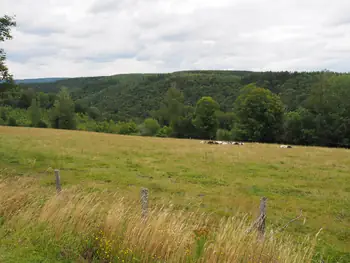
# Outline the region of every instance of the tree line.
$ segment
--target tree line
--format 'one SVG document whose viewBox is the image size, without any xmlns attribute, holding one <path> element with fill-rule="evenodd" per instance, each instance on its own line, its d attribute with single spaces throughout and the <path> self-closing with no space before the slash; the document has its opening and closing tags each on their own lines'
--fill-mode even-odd
<svg viewBox="0 0 350 263">
<path fill-rule="evenodd" d="M 266 88 L 260 87 L 255 83 L 248 84 L 239 89 L 237 96 L 232 106 L 232 111 L 223 111 L 219 103 L 210 96 L 203 96 L 193 105 L 187 104 L 184 93 L 174 85 L 170 86 L 159 104 L 158 109 L 148 112 L 145 119 L 136 118 L 125 121 L 116 121 L 112 119 L 106 119 L 102 111 L 93 105 L 87 108 L 83 107 L 78 100 L 74 101 L 68 88 L 63 88 L 57 93 L 51 93 L 39 92 L 34 89 L 17 86 L 9 91 L 1 93 L 1 99 L 0 124 L 29 126 L 36 127 L 48 127 L 62 129 L 75 129 L 100 132 L 150 136 L 203 139 L 233 140 L 274 143 L 280 142 L 292 144 L 348 147 L 350 137 L 350 100 L 348 90 L 350 86 L 350 76 L 346 74 L 336 74 L 328 72 L 322 72 L 317 75 L 318 80 L 310 89 L 310 94 L 301 105 L 297 106 L 292 109 L 283 103 L 281 96 Z"/>
</svg>

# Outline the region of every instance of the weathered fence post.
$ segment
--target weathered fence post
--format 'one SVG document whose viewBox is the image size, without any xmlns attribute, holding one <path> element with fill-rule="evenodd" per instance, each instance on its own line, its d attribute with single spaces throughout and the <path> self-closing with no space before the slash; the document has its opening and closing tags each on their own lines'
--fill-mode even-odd
<svg viewBox="0 0 350 263">
<path fill-rule="evenodd" d="M 61 187 L 60 176 L 60 172 L 57 168 L 54 172 L 55 172 L 56 184 L 56 189 L 57 193 L 60 193 L 61 191 Z"/>
<path fill-rule="evenodd" d="M 141 201 L 142 215 L 142 219 L 145 220 L 147 219 L 148 211 L 148 202 L 149 190 L 146 188 L 141 188 Z"/>
<path fill-rule="evenodd" d="M 257 225 L 258 235 L 260 240 L 263 240 L 265 235 L 266 217 L 266 213 L 267 199 L 266 197 L 262 197 L 261 199 L 259 212 L 259 216 L 257 221 Z"/>
</svg>

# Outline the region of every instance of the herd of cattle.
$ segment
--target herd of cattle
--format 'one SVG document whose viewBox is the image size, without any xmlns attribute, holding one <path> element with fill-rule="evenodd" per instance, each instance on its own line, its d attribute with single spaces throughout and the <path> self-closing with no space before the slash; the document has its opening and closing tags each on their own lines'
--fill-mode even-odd
<svg viewBox="0 0 350 263">
<path fill-rule="evenodd" d="M 223 141 L 215 141 L 209 140 L 211 141 L 201 141 L 201 144 L 208 144 L 223 145 L 244 145 L 244 143 L 240 142 Z"/>
<path fill-rule="evenodd" d="M 224 141 L 216 141 L 211 140 L 207 141 L 202 141 L 199 143 L 204 144 L 222 145 L 239 145 L 243 146 L 245 144 L 242 142 Z M 280 145 L 280 148 L 284 148 L 284 149 L 288 148 L 292 148 L 292 146 L 288 145 Z"/>
</svg>

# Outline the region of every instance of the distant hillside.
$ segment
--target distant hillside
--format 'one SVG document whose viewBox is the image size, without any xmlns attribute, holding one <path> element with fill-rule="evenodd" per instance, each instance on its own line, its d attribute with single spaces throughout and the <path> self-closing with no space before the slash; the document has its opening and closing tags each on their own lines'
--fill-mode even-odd
<svg viewBox="0 0 350 263">
<path fill-rule="evenodd" d="M 84 108 L 93 106 L 98 108 L 106 117 L 118 120 L 127 120 L 133 118 L 144 118 L 150 116 L 150 112 L 158 109 L 163 98 L 166 92 L 170 87 L 175 86 L 184 93 L 185 101 L 186 105 L 195 105 L 196 101 L 203 96 L 211 96 L 219 103 L 223 111 L 231 111 L 235 100 L 241 87 L 251 83 L 256 83 L 258 86 L 267 88 L 273 92 L 279 94 L 289 110 L 293 110 L 299 106 L 304 101 L 308 94 L 311 86 L 315 79 L 318 73 L 276 72 L 223 71 L 185 71 L 165 74 L 127 74 L 121 75 L 65 79 L 47 83 L 27 83 L 22 85 L 33 88 L 38 91 L 57 93 L 62 86 L 69 88 L 75 101 L 82 105 Z"/>
<path fill-rule="evenodd" d="M 38 83 L 53 83 L 60 80 L 66 79 L 68 78 L 36 78 L 34 79 L 17 79 L 16 78 L 15 83 L 19 84 L 23 84 Z"/>
</svg>

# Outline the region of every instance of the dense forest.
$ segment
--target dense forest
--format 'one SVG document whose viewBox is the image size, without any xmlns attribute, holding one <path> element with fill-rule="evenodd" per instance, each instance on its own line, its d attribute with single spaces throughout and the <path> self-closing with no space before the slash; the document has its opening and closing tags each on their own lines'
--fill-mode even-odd
<svg viewBox="0 0 350 263">
<path fill-rule="evenodd" d="M 15 85 L 0 84 L 0 125 L 12 125 L 86 130 L 91 131 L 166 137 L 250 141 L 261 142 L 346 147 L 350 146 L 350 75 L 330 72 L 259 72 L 237 71 L 188 71 L 166 74 L 135 74 L 101 77 L 65 79 L 49 83 L 31 83 Z"/>
</svg>

